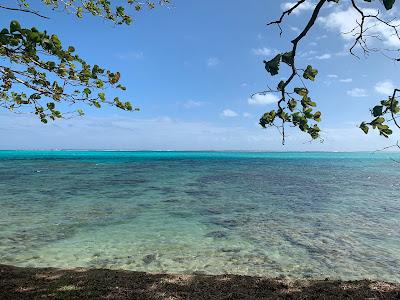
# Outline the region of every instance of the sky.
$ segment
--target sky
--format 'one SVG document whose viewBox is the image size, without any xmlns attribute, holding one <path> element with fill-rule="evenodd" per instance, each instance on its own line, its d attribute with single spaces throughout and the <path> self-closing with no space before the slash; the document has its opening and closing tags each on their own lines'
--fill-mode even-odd
<svg viewBox="0 0 400 300">
<path fill-rule="evenodd" d="M 82 106 L 86 113 L 84 117 L 58 121 L 45 125 L 30 115 L 18 115 L 0 110 L 0 149 L 83 149 L 148 150 L 246 150 L 269 151 L 357 151 L 376 150 L 395 143 L 374 133 L 366 135 L 357 127 L 363 120 L 371 120 L 369 109 L 388 95 L 397 82 L 398 66 L 378 53 L 357 59 L 348 53 L 348 47 L 354 37 L 346 33 L 354 27 L 356 15 L 349 7 L 349 0 L 343 0 L 340 5 L 331 4 L 322 10 L 321 15 L 312 31 L 299 45 L 299 65 L 306 66 L 310 63 L 319 71 L 316 82 L 307 84 L 311 95 L 316 100 L 323 119 L 320 124 L 323 141 L 310 142 L 310 136 L 289 128 L 285 146 L 281 144 L 281 138 L 276 129 L 263 129 L 257 124 L 261 115 L 275 107 L 277 96 L 273 94 L 251 98 L 251 95 L 277 84 L 287 70 L 272 78 L 265 70 L 262 61 L 271 59 L 277 52 L 287 52 L 290 48 L 290 42 L 304 26 L 315 4 L 309 0 L 285 20 L 281 38 L 277 26 L 266 26 L 269 21 L 277 19 L 285 8 L 290 7 L 290 2 L 274 0 L 202 0 L 173 0 L 173 5 L 133 15 L 134 21 L 131 26 L 116 26 L 99 18 L 88 16 L 79 20 L 73 15 L 44 8 L 39 1 L 32 1 L 40 11 L 51 18 L 47 20 L 31 15 L 0 10 L 1 26 L 5 27 L 15 18 L 25 27 L 35 26 L 58 35 L 65 46 L 72 45 L 87 62 L 122 72 L 121 82 L 128 88 L 123 97 L 141 108 L 140 112 L 123 112 L 109 106 L 100 110 Z M 400 45 L 385 29 L 376 25 L 372 30 L 384 38 L 378 42 L 372 40 L 372 46 L 395 47 Z M 363 5 L 368 11 L 380 4 L 377 2 Z M 5 3 L 12 7 L 15 1 L 9 0 Z"/>
</svg>

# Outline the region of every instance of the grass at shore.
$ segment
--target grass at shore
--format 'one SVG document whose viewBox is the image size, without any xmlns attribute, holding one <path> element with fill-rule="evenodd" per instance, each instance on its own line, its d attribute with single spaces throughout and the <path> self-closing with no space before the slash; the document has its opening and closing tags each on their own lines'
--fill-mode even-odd
<svg viewBox="0 0 400 300">
<path fill-rule="evenodd" d="M 188 299 L 192 300 L 199 299 L 400 299 L 400 284 L 371 281 L 367 280 L 357 281 L 317 280 L 301 280 L 275 279 L 230 275 L 209 276 L 205 275 L 176 275 L 154 274 L 118 270 L 90 269 L 76 269 L 68 270 L 49 268 L 22 268 L 4 265 L 0 265 L 0 299 L 140 299 Z"/>
</svg>

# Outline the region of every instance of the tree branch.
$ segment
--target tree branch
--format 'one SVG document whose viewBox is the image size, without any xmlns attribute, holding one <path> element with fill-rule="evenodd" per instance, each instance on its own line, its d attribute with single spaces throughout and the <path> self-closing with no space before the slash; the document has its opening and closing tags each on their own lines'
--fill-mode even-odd
<svg viewBox="0 0 400 300">
<path fill-rule="evenodd" d="M 280 35 L 282 35 L 283 32 L 281 27 L 280 24 L 282 23 L 285 16 L 285 15 L 289 15 L 299 6 L 306 1 L 304 0 L 299 0 L 298 2 L 289 9 L 283 12 L 279 19 L 275 21 L 270 22 L 266 25 L 268 26 L 274 24 L 275 24 L 279 27 L 280 31 Z"/>
<path fill-rule="evenodd" d="M 3 9 L 14 11 L 24 12 L 33 14 L 42 18 L 49 19 L 49 17 L 42 15 L 37 12 L 27 9 L 19 8 L 14 8 L 8 7 L 1 5 L 0 4 L 0 8 Z"/>
</svg>

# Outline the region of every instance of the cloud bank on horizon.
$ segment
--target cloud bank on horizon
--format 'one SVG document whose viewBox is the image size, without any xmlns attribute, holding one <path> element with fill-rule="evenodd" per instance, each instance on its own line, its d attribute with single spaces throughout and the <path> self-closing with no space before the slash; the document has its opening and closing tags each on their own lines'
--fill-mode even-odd
<svg viewBox="0 0 400 300">
<path fill-rule="evenodd" d="M 0 145 L 3 150 L 59 150 L 66 149 L 89 150 L 222 150 L 277 151 L 353 151 L 362 145 L 364 150 L 373 151 L 385 147 L 388 143 L 376 135 L 367 136 L 359 134 L 356 124 L 349 124 L 340 128 L 326 128 L 323 137 L 325 139 L 323 143 L 305 143 L 303 137 L 296 131 L 289 131 L 286 145 L 283 149 L 278 131 L 272 131 L 268 134 L 263 130 L 256 130 L 256 124 L 251 128 L 233 125 L 217 125 L 213 123 L 186 121 L 164 117 L 148 119 L 138 118 L 132 118 L 124 116 L 88 117 L 54 123 L 44 127 L 33 117 L 27 115 L 11 116 L 7 114 L 0 114 Z"/>
</svg>

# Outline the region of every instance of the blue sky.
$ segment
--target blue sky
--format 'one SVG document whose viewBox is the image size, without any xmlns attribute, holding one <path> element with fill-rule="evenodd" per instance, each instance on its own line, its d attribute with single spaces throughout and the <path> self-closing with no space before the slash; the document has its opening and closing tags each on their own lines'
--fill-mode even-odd
<svg viewBox="0 0 400 300">
<path fill-rule="evenodd" d="M 64 149 L 201 150 L 256 150 L 275 151 L 298 150 L 312 151 L 316 150 L 333 151 L 375 150 L 394 142 L 372 134 L 366 136 L 356 127 L 361 121 L 370 119 L 369 110 L 390 91 L 391 86 L 396 84 L 396 64 L 377 54 L 359 60 L 351 56 L 345 50 L 352 37 L 340 34 L 353 26 L 354 13 L 348 9 L 347 0 L 340 5 L 332 5 L 324 10 L 314 29 L 299 47 L 300 65 L 311 64 L 320 71 L 316 82 L 308 85 L 323 114 L 321 125 L 324 142 L 308 143 L 309 137 L 290 129 L 286 145 L 282 146 L 279 134 L 273 129 L 262 130 L 257 122 L 262 113 L 273 108 L 274 96 L 250 98 L 251 94 L 265 89 L 267 85 L 275 86 L 280 77 L 272 78 L 265 72 L 262 61 L 270 58 L 278 51 L 288 51 L 290 41 L 304 25 L 314 3 L 308 1 L 299 12 L 290 16 L 283 27 L 284 33 L 280 39 L 277 27 L 267 27 L 265 23 L 279 16 L 288 1 L 242 0 L 206 0 L 202 1 L 174 0 L 173 5 L 135 15 L 132 26 L 115 26 L 99 18 L 87 17 L 81 20 L 72 15 L 47 10 L 38 5 L 51 19 L 45 20 L 24 14 L 1 12 L 0 18 L 4 27 L 13 19 L 18 19 L 23 26 L 34 26 L 58 34 L 64 45 L 74 45 L 79 55 L 88 61 L 122 73 L 122 81 L 127 87 L 126 98 L 141 108 L 141 112 L 122 112 L 109 107 L 101 110 L 83 107 L 87 116 L 45 125 L 28 115 L 17 115 L 0 111 L 0 149 Z M 399 46 L 383 29 L 377 28 L 377 32 L 383 34 L 383 47 Z"/>
</svg>

